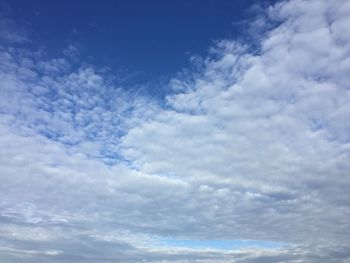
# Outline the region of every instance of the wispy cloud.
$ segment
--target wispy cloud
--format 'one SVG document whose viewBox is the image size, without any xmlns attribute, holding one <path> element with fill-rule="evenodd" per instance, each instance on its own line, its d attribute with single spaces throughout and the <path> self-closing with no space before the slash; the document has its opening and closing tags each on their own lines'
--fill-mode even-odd
<svg viewBox="0 0 350 263">
<path fill-rule="evenodd" d="M 13 44 L 17 44 L 26 43 L 30 42 L 26 30 L 23 29 L 19 27 L 18 26 L 15 20 L 7 18 L 0 14 L 0 40 L 4 42 L 7 42 Z"/>
<path fill-rule="evenodd" d="M 260 37 L 259 49 L 252 52 L 249 44 L 230 40 L 220 40 L 205 59 L 194 59 L 197 68 L 170 81 L 173 90 L 164 103 L 133 93 L 124 87 L 118 87 L 110 81 L 109 73 L 79 61 L 79 52 L 72 45 L 54 59 L 40 50 L 10 45 L 26 35 L 20 29 L 12 30 L 13 22 L 1 17 L 0 34 L 12 40 L 0 45 L 0 248 L 0 261 L 5 262 L 303 262 L 344 262 L 350 258 L 349 238 L 350 198 L 349 190 L 350 150 L 350 95 L 348 85 L 350 73 L 350 4 L 346 1 L 307 1 L 297 0 L 278 3 L 266 9 L 266 16 L 257 26 L 277 24 Z M 224 239 L 232 244 L 250 239 L 252 246 L 241 245 L 216 249 Z M 267 244 L 284 244 L 275 247 Z"/>
</svg>

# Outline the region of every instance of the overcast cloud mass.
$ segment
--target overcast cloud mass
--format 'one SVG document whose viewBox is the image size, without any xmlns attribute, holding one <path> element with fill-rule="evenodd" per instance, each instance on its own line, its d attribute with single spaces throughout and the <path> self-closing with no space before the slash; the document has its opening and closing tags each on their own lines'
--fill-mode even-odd
<svg viewBox="0 0 350 263">
<path fill-rule="evenodd" d="M 350 25 L 350 2 L 346 0 L 322 1 L 281 1 L 265 9 L 263 13 L 249 23 L 249 31 L 257 43 L 232 40 L 217 41 L 205 58 L 193 58 L 193 68 L 186 70 L 170 81 L 171 91 L 162 102 L 113 84 L 111 74 L 80 59 L 78 49 L 73 46 L 64 47 L 60 56 L 52 57 L 41 50 L 30 46 L 30 31 L 10 17 L 0 15 L 0 263 L 167 262 L 240 262 L 350 262 Z"/>
</svg>

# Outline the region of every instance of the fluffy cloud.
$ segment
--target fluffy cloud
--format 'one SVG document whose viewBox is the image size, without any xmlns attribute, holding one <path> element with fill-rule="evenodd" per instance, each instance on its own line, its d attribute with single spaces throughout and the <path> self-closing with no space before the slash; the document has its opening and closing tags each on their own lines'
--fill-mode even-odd
<svg viewBox="0 0 350 263">
<path fill-rule="evenodd" d="M 279 24 L 259 38 L 259 49 L 252 52 L 248 44 L 230 40 L 219 41 L 206 59 L 200 60 L 198 69 L 170 81 L 174 93 L 167 96 L 165 105 L 114 86 L 108 79 L 108 75 L 91 66 L 80 66 L 64 51 L 61 58 L 50 58 L 41 52 L 31 52 L 27 49 L 1 46 L 0 151 L 0 249 L 2 262 L 145 262 L 344 262 L 350 259 L 349 237 L 350 199 L 349 191 L 350 149 L 350 95 L 347 81 L 350 73 L 350 31 L 347 35 L 350 13 L 350 4 L 346 1 L 296 1 L 278 2 L 266 10 L 266 20 L 259 20 L 259 26 Z M 168 237 L 178 240 L 254 240 L 279 242 L 277 247 L 265 247 L 228 249 L 180 247 L 166 241 Z"/>
<path fill-rule="evenodd" d="M 230 41 L 221 41 L 215 51 L 215 58 L 210 58 L 205 61 L 204 69 L 193 78 L 183 80 L 186 91 L 168 97 L 168 108 L 158 114 L 151 120 L 129 131 L 123 139 L 123 153 L 145 173 L 175 176 L 191 183 L 206 193 L 207 201 L 198 203 L 208 207 L 205 213 L 213 212 L 208 217 L 211 228 L 203 230 L 203 235 L 218 235 L 226 238 L 231 237 L 287 240 L 292 242 L 311 241 L 321 237 L 320 228 L 324 237 L 339 239 L 342 231 L 347 238 L 346 216 L 349 197 L 346 190 L 349 185 L 347 174 L 349 167 L 349 136 L 350 126 L 346 120 L 349 116 L 349 92 L 345 80 L 349 74 L 348 61 L 349 46 L 337 32 L 341 26 L 335 19 L 343 20 L 344 10 L 349 10 L 349 4 L 341 2 L 335 3 L 294 1 L 278 4 L 270 10 L 270 14 L 284 22 L 261 40 L 261 48 L 257 55 L 246 52 L 244 46 Z M 176 85 L 181 85 L 181 81 L 177 80 Z M 201 217 L 200 222 L 207 221 Z"/>
</svg>

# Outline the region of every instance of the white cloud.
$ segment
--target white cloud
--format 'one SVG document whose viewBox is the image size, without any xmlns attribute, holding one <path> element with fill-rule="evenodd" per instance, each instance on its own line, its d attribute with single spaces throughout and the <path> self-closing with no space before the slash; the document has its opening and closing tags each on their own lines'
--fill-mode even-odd
<svg viewBox="0 0 350 263">
<path fill-rule="evenodd" d="M 222 40 L 212 50 L 208 58 L 196 61 L 201 64 L 196 72 L 191 72 L 171 81 L 175 92 L 167 96 L 165 107 L 158 106 L 156 102 L 130 93 L 109 83 L 107 75 L 92 66 L 71 67 L 72 59 L 76 62 L 78 53 L 72 46 L 63 52 L 62 58 L 51 58 L 39 52 L 1 46 L 0 85 L 1 92 L 0 103 L 0 246 L 2 262 L 75 262 L 97 261 L 102 262 L 232 262 L 344 262 L 349 259 L 348 235 L 350 212 L 349 205 L 350 135 L 350 95 L 348 87 L 350 42 L 346 33 L 350 8 L 348 1 L 297 1 L 279 2 L 267 10 L 266 24 L 276 19 L 281 23 L 261 38 L 260 50 L 253 54 L 247 45 L 230 40 Z M 246 249 L 222 251 L 199 249 L 181 249 L 162 244 L 159 240 L 170 237 L 199 240 L 228 239 L 246 239 L 284 242 L 285 247 L 272 249 Z"/>
<path fill-rule="evenodd" d="M 348 60 L 349 44 L 331 30 L 338 23 L 337 18 L 344 16 L 345 10 L 350 11 L 347 2 L 294 1 L 280 3 L 270 10 L 271 15 L 285 21 L 261 40 L 261 49 L 258 55 L 250 54 L 238 44 L 231 41 L 222 41 L 215 50 L 217 58 L 207 60 L 202 71 L 192 79 L 183 79 L 187 92 L 168 96 L 169 107 L 144 124 L 131 130 L 123 139 L 124 153 L 145 173 L 171 175 L 190 182 L 192 186 L 201 184 L 210 186 L 213 190 L 201 202 L 194 197 L 191 201 L 204 206 L 205 213 L 197 212 L 195 217 L 207 227 L 198 230 L 197 235 L 243 238 L 272 239 L 294 242 L 312 242 L 316 239 L 345 240 L 349 226 L 345 219 L 349 213 L 347 201 L 349 197 L 346 190 L 349 185 L 347 175 L 349 159 L 349 128 L 348 123 L 350 94 L 345 81 L 349 74 L 348 68 L 341 66 Z M 221 198 L 217 193 L 223 189 L 228 192 Z M 177 90 L 181 81 L 175 80 Z"/>
</svg>

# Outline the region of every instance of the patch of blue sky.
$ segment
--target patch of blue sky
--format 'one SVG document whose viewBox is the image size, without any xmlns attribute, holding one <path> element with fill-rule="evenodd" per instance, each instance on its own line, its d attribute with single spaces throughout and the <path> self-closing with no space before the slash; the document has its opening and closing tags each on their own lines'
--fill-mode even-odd
<svg viewBox="0 0 350 263">
<path fill-rule="evenodd" d="M 232 250 L 246 248 L 274 249 L 277 249 L 285 246 L 285 243 L 279 242 L 259 240 L 229 240 L 225 239 L 215 240 L 216 239 L 210 240 L 203 240 L 185 239 L 181 239 L 168 237 L 161 240 L 164 245 L 181 248 L 198 249 L 211 249 L 228 250 Z"/>
</svg>

